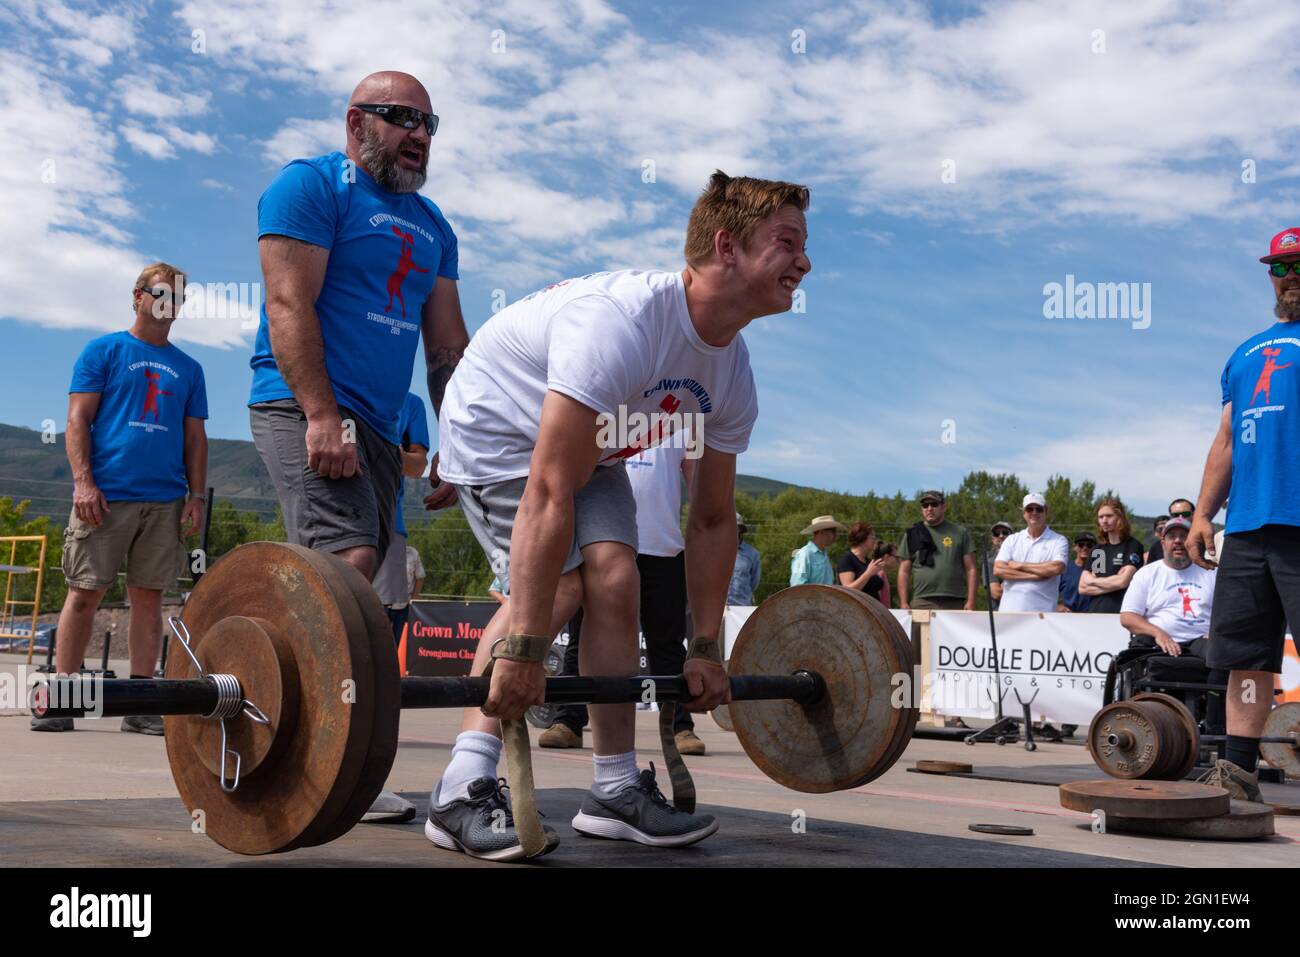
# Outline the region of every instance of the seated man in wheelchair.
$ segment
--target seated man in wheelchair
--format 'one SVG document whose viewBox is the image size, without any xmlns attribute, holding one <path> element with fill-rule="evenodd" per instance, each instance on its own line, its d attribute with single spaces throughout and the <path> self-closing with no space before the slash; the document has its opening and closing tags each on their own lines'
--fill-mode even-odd
<svg viewBox="0 0 1300 957">
<path fill-rule="evenodd" d="M 1135 574 L 1124 598 L 1121 610 L 1121 623 L 1132 635 L 1130 650 L 1151 650 L 1175 658 L 1190 656 L 1204 664 L 1208 651 L 1208 637 L 1216 571 L 1192 564 L 1186 543 L 1191 524 L 1184 518 L 1175 516 L 1168 521 L 1162 533 L 1163 558 L 1140 568 Z M 1222 733 L 1224 720 L 1224 699 L 1221 691 L 1211 691 L 1204 708 L 1206 731 Z M 1210 671 L 1199 683 L 1224 686 L 1228 676 L 1225 671 Z"/>
</svg>

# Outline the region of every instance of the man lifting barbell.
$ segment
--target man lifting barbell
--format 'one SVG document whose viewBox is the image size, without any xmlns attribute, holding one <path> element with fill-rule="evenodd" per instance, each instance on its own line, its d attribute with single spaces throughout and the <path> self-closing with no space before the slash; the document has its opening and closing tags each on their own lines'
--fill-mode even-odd
<svg viewBox="0 0 1300 957">
<path fill-rule="evenodd" d="M 1272 706 L 1274 675 L 1281 671 L 1284 638 L 1288 621 L 1293 629 L 1300 624 L 1300 437 L 1296 419 L 1300 412 L 1300 338 L 1295 330 L 1300 319 L 1300 227 L 1278 232 L 1261 262 L 1269 265 L 1278 322 L 1240 344 L 1228 359 L 1222 375 L 1222 412 L 1220 426 L 1209 452 L 1188 545 L 1193 561 L 1206 568 L 1217 566 L 1207 663 L 1213 668 L 1230 670 L 1227 692 L 1227 759 L 1217 761 L 1210 778 L 1240 800 L 1261 801 L 1257 768 L 1261 737 Z M 1222 554 L 1216 553 L 1212 520 L 1226 500 L 1230 489 L 1232 503 L 1227 515 Z"/>
<path fill-rule="evenodd" d="M 438 846 L 500 861 L 525 856 L 527 818 L 519 806 L 512 817 L 496 767 L 503 748 L 498 718 L 514 722 L 544 697 L 543 654 L 580 592 L 585 616 L 580 672 L 587 676 L 636 674 L 637 590 L 635 506 L 623 464 L 627 454 L 674 438 L 689 420 L 703 442 L 686 536 L 687 581 L 695 631 L 685 669 L 690 710 L 709 710 L 729 698 L 717 645 L 728 583 L 735 559 L 734 502 L 735 456 L 745 450 L 757 412 L 756 393 L 741 330 L 756 318 L 790 310 L 797 285 L 811 267 L 806 252 L 808 189 L 790 183 L 729 176 L 715 172 L 690 214 L 682 273 L 611 271 L 556 283 L 499 312 L 475 335 L 448 386 L 439 421 L 439 461 L 427 507 L 443 507 L 456 498 L 511 598 L 485 630 L 471 673 L 482 674 L 491 663 L 491 690 L 483 710 L 468 709 L 449 764 L 431 795 L 426 834 Z M 634 748 L 634 705 L 629 703 L 592 706 L 594 784 L 572 823 L 580 833 L 662 846 L 688 845 L 716 831 L 716 820 L 671 807 L 655 785 L 654 770 L 638 770 Z M 558 838 L 548 829 L 534 838 L 528 854 L 553 850 Z"/>
</svg>

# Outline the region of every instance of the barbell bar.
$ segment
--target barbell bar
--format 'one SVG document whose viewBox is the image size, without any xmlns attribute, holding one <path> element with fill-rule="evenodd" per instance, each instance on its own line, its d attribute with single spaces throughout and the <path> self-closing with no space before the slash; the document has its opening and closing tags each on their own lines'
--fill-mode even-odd
<svg viewBox="0 0 1300 957">
<path fill-rule="evenodd" d="M 214 675 L 196 679 L 96 679 L 92 677 L 62 677 L 40 683 L 35 691 L 32 704 L 33 711 L 39 717 L 61 718 L 120 717 L 129 715 L 212 716 L 217 709 L 220 695 Z M 685 701 L 691 697 L 684 676 L 585 677 L 563 676 L 546 678 L 545 704 L 608 704 L 647 701 Z M 402 677 L 400 709 L 473 708 L 486 703 L 491 679 L 482 677 Z M 811 705 L 825 692 L 825 681 L 813 671 L 800 671 L 788 676 L 738 676 L 729 678 L 732 701 L 786 699 Z"/>
</svg>

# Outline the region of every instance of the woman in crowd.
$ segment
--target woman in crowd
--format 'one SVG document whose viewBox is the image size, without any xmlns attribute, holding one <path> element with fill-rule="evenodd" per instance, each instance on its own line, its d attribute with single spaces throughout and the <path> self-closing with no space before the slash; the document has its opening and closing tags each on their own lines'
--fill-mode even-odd
<svg viewBox="0 0 1300 957">
<path fill-rule="evenodd" d="M 884 572 L 887 563 L 881 558 L 874 557 L 879 542 L 871 524 L 857 521 L 850 528 L 848 534 L 849 549 L 840 559 L 836 570 L 839 583 L 845 587 L 864 592 L 887 606 L 888 598 L 887 590 L 882 602 L 882 591 L 888 587 Z"/>
</svg>

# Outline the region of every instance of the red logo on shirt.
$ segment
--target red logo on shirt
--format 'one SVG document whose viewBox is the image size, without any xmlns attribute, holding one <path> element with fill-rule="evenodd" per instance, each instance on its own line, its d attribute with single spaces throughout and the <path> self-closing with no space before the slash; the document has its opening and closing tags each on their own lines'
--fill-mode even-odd
<svg viewBox="0 0 1300 957">
<path fill-rule="evenodd" d="M 1265 401 L 1270 402 L 1269 393 L 1272 374 L 1278 370 L 1290 367 L 1293 363 L 1278 365 L 1275 360 L 1281 353 L 1280 348 L 1266 348 L 1261 350 L 1265 358 L 1264 365 L 1251 398 L 1252 404 L 1261 391 L 1265 394 Z"/>
<path fill-rule="evenodd" d="M 157 372 L 152 373 L 146 369 L 144 375 L 148 381 L 146 395 L 142 411 L 140 415 L 141 421 L 151 410 L 154 414 L 156 422 L 159 418 L 159 409 L 157 403 L 157 397 L 174 395 L 169 391 L 164 391 L 159 388 L 161 373 Z"/>
<path fill-rule="evenodd" d="M 412 234 L 404 232 L 395 226 L 391 229 L 401 240 L 401 249 L 397 265 L 387 282 L 388 301 L 384 309 L 385 313 L 389 312 L 395 294 L 400 304 L 403 318 L 405 320 L 405 305 L 402 293 L 402 286 L 408 274 L 413 270 L 420 273 L 426 273 L 431 270 L 417 266 L 412 257 L 414 246 L 414 238 Z"/>
<path fill-rule="evenodd" d="M 1177 588 L 1178 593 L 1182 596 L 1182 613 L 1183 617 L 1197 617 L 1196 613 L 1192 606 L 1193 599 L 1190 589 L 1181 588 Z"/>
<path fill-rule="evenodd" d="M 628 446 L 605 458 L 604 462 L 610 459 L 628 458 L 648 449 L 653 448 L 669 437 L 672 433 L 665 435 L 664 430 L 665 420 L 659 419 L 643 438 L 629 442 Z M 662 399 L 659 405 L 660 410 L 667 415 L 674 414 L 680 407 L 682 401 L 670 393 Z"/>
</svg>

